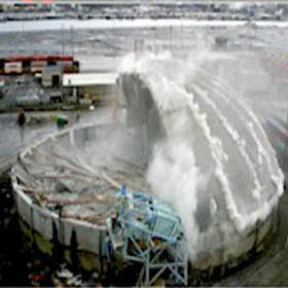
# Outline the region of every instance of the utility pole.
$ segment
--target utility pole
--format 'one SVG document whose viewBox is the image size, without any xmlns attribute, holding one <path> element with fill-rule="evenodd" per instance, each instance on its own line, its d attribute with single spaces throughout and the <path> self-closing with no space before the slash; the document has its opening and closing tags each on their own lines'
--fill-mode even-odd
<svg viewBox="0 0 288 288">
<path fill-rule="evenodd" d="M 72 55 L 74 58 L 74 33 L 73 26 L 71 26 L 71 45 Z"/>
<path fill-rule="evenodd" d="M 62 42 L 62 55 L 64 55 L 65 51 L 65 33 L 63 27 L 63 25 L 61 25 L 61 32 L 63 41 Z"/>
</svg>

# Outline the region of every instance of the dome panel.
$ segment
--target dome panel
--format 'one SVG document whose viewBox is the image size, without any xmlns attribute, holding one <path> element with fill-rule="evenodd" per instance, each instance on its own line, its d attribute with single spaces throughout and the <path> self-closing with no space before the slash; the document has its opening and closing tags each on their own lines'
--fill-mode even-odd
<svg viewBox="0 0 288 288">
<path fill-rule="evenodd" d="M 278 166 L 274 152 L 259 122 L 250 109 L 235 96 L 229 86 L 223 80 L 200 69 L 195 71 L 195 66 L 190 72 L 188 63 L 168 57 L 164 59 L 153 54 L 140 59 L 125 59 L 136 64 L 121 70 L 120 83 L 124 97 L 134 98 L 138 111 L 139 107 L 137 103 L 142 103 L 148 94 L 150 106 L 142 105 L 140 115 L 145 115 L 142 119 L 149 121 L 148 111 L 153 105 L 160 122 L 153 124 L 163 131 L 160 137 L 156 137 L 158 141 L 151 141 L 150 127 L 146 126 L 146 134 L 150 152 L 143 161 L 147 163 L 147 180 L 153 194 L 171 205 L 182 219 L 186 238 L 186 244 L 191 260 L 195 261 L 203 255 L 214 253 L 218 249 L 231 249 L 235 243 L 239 243 L 239 251 L 247 244 L 241 246 L 242 241 L 250 243 L 246 237 L 260 220 L 265 222 L 283 191 L 283 176 Z M 137 122 L 137 114 L 132 111 L 136 108 L 127 104 L 127 113 L 130 123 Z M 154 136 L 158 129 L 153 129 Z"/>
</svg>

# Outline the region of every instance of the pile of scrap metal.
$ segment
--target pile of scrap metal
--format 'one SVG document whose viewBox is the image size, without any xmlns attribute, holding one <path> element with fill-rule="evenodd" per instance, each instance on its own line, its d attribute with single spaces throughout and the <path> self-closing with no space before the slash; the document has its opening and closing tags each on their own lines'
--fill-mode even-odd
<svg viewBox="0 0 288 288">
<path fill-rule="evenodd" d="M 101 226 L 105 225 L 106 218 L 111 215 L 117 191 L 121 188 L 121 183 L 126 182 L 132 189 L 144 186 L 143 181 L 143 170 L 118 159 L 114 161 L 115 165 L 110 165 L 104 164 L 95 168 L 88 164 L 87 159 L 82 155 L 80 151 L 72 150 L 67 151 L 66 147 L 55 140 L 49 140 L 53 143 L 45 143 L 41 145 L 33 146 L 20 155 L 16 164 L 13 169 L 14 174 L 23 191 L 38 205 L 56 213 L 63 218 L 70 218 L 97 224 Z"/>
<path fill-rule="evenodd" d="M 126 192 L 126 188 L 124 184 L 117 196 L 114 214 L 107 218 L 106 225 L 109 237 L 106 240 L 106 253 L 109 259 L 111 253 L 120 254 L 124 260 L 143 264 L 138 280 L 139 286 L 149 286 L 155 284 L 164 274 L 168 283 L 182 285 L 187 285 L 187 255 L 183 255 L 182 250 L 183 229 L 180 217 L 165 203 L 154 198 L 153 196 L 139 192 Z"/>
</svg>

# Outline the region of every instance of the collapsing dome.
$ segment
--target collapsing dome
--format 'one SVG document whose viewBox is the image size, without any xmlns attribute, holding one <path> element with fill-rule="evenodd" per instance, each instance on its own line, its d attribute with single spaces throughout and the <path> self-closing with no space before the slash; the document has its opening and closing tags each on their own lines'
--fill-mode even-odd
<svg viewBox="0 0 288 288">
<path fill-rule="evenodd" d="M 258 120 L 247 105 L 232 95 L 234 91 L 223 80 L 199 67 L 192 66 L 169 56 L 147 55 L 138 59 L 136 55 L 130 55 L 123 61 L 119 83 L 122 91 L 122 102 L 127 108 L 127 125 L 134 134 L 135 148 L 130 150 L 141 152 L 135 154 L 134 160 L 148 165 L 146 176 L 150 192 L 163 201 L 169 203 L 182 219 L 185 236 L 185 250 L 196 267 L 204 269 L 210 266 L 218 266 L 242 255 L 260 242 L 271 226 L 271 214 L 283 192 L 283 177 L 276 160 L 275 155 Z"/>
</svg>

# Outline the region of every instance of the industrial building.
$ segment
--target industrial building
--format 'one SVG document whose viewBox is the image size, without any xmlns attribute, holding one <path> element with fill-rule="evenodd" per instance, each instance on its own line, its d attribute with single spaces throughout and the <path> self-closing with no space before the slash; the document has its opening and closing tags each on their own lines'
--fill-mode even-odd
<svg viewBox="0 0 288 288">
<path fill-rule="evenodd" d="M 60 65 L 57 65 L 53 66 L 48 66 L 42 69 L 41 82 L 42 86 L 46 88 L 51 87 L 61 87 L 62 79 L 63 75 L 62 68 Z"/>
<path fill-rule="evenodd" d="M 78 74 L 64 74 L 62 84 L 62 93 L 64 98 L 68 103 L 91 104 L 98 104 L 104 100 L 108 102 L 115 98 L 116 90 L 116 83 L 117 73 L 80 73 Z"/>
<path fill-rule="evenodd" d="M 41 72 L 35 70 L 34 75 L 19 74 L 7 75 L 5 77 L 0 88 L 4 98 L 3 105 L 8 102 L 10 107 L 21 105 L 30 109 L 32 104 L 38 105 L 42 104 L 46 105 L 58 103 L 79 105 L 81 106 L 98 105 L 101 103 L 111 103 L 116 95 L 116 81 L 117 75 L 114 73 L 66 73 L 63 69 L 63 65 L 55 65 L 41 66 Z M 38 89 L 38 93 L 34 91 L 31 95 L 29 88 L 32 84 Z M 27 100 L 22 101 L 22 94 L 26 95 Z M 12 99 L 21 98 L 18 102 Z"/>
</svg>

